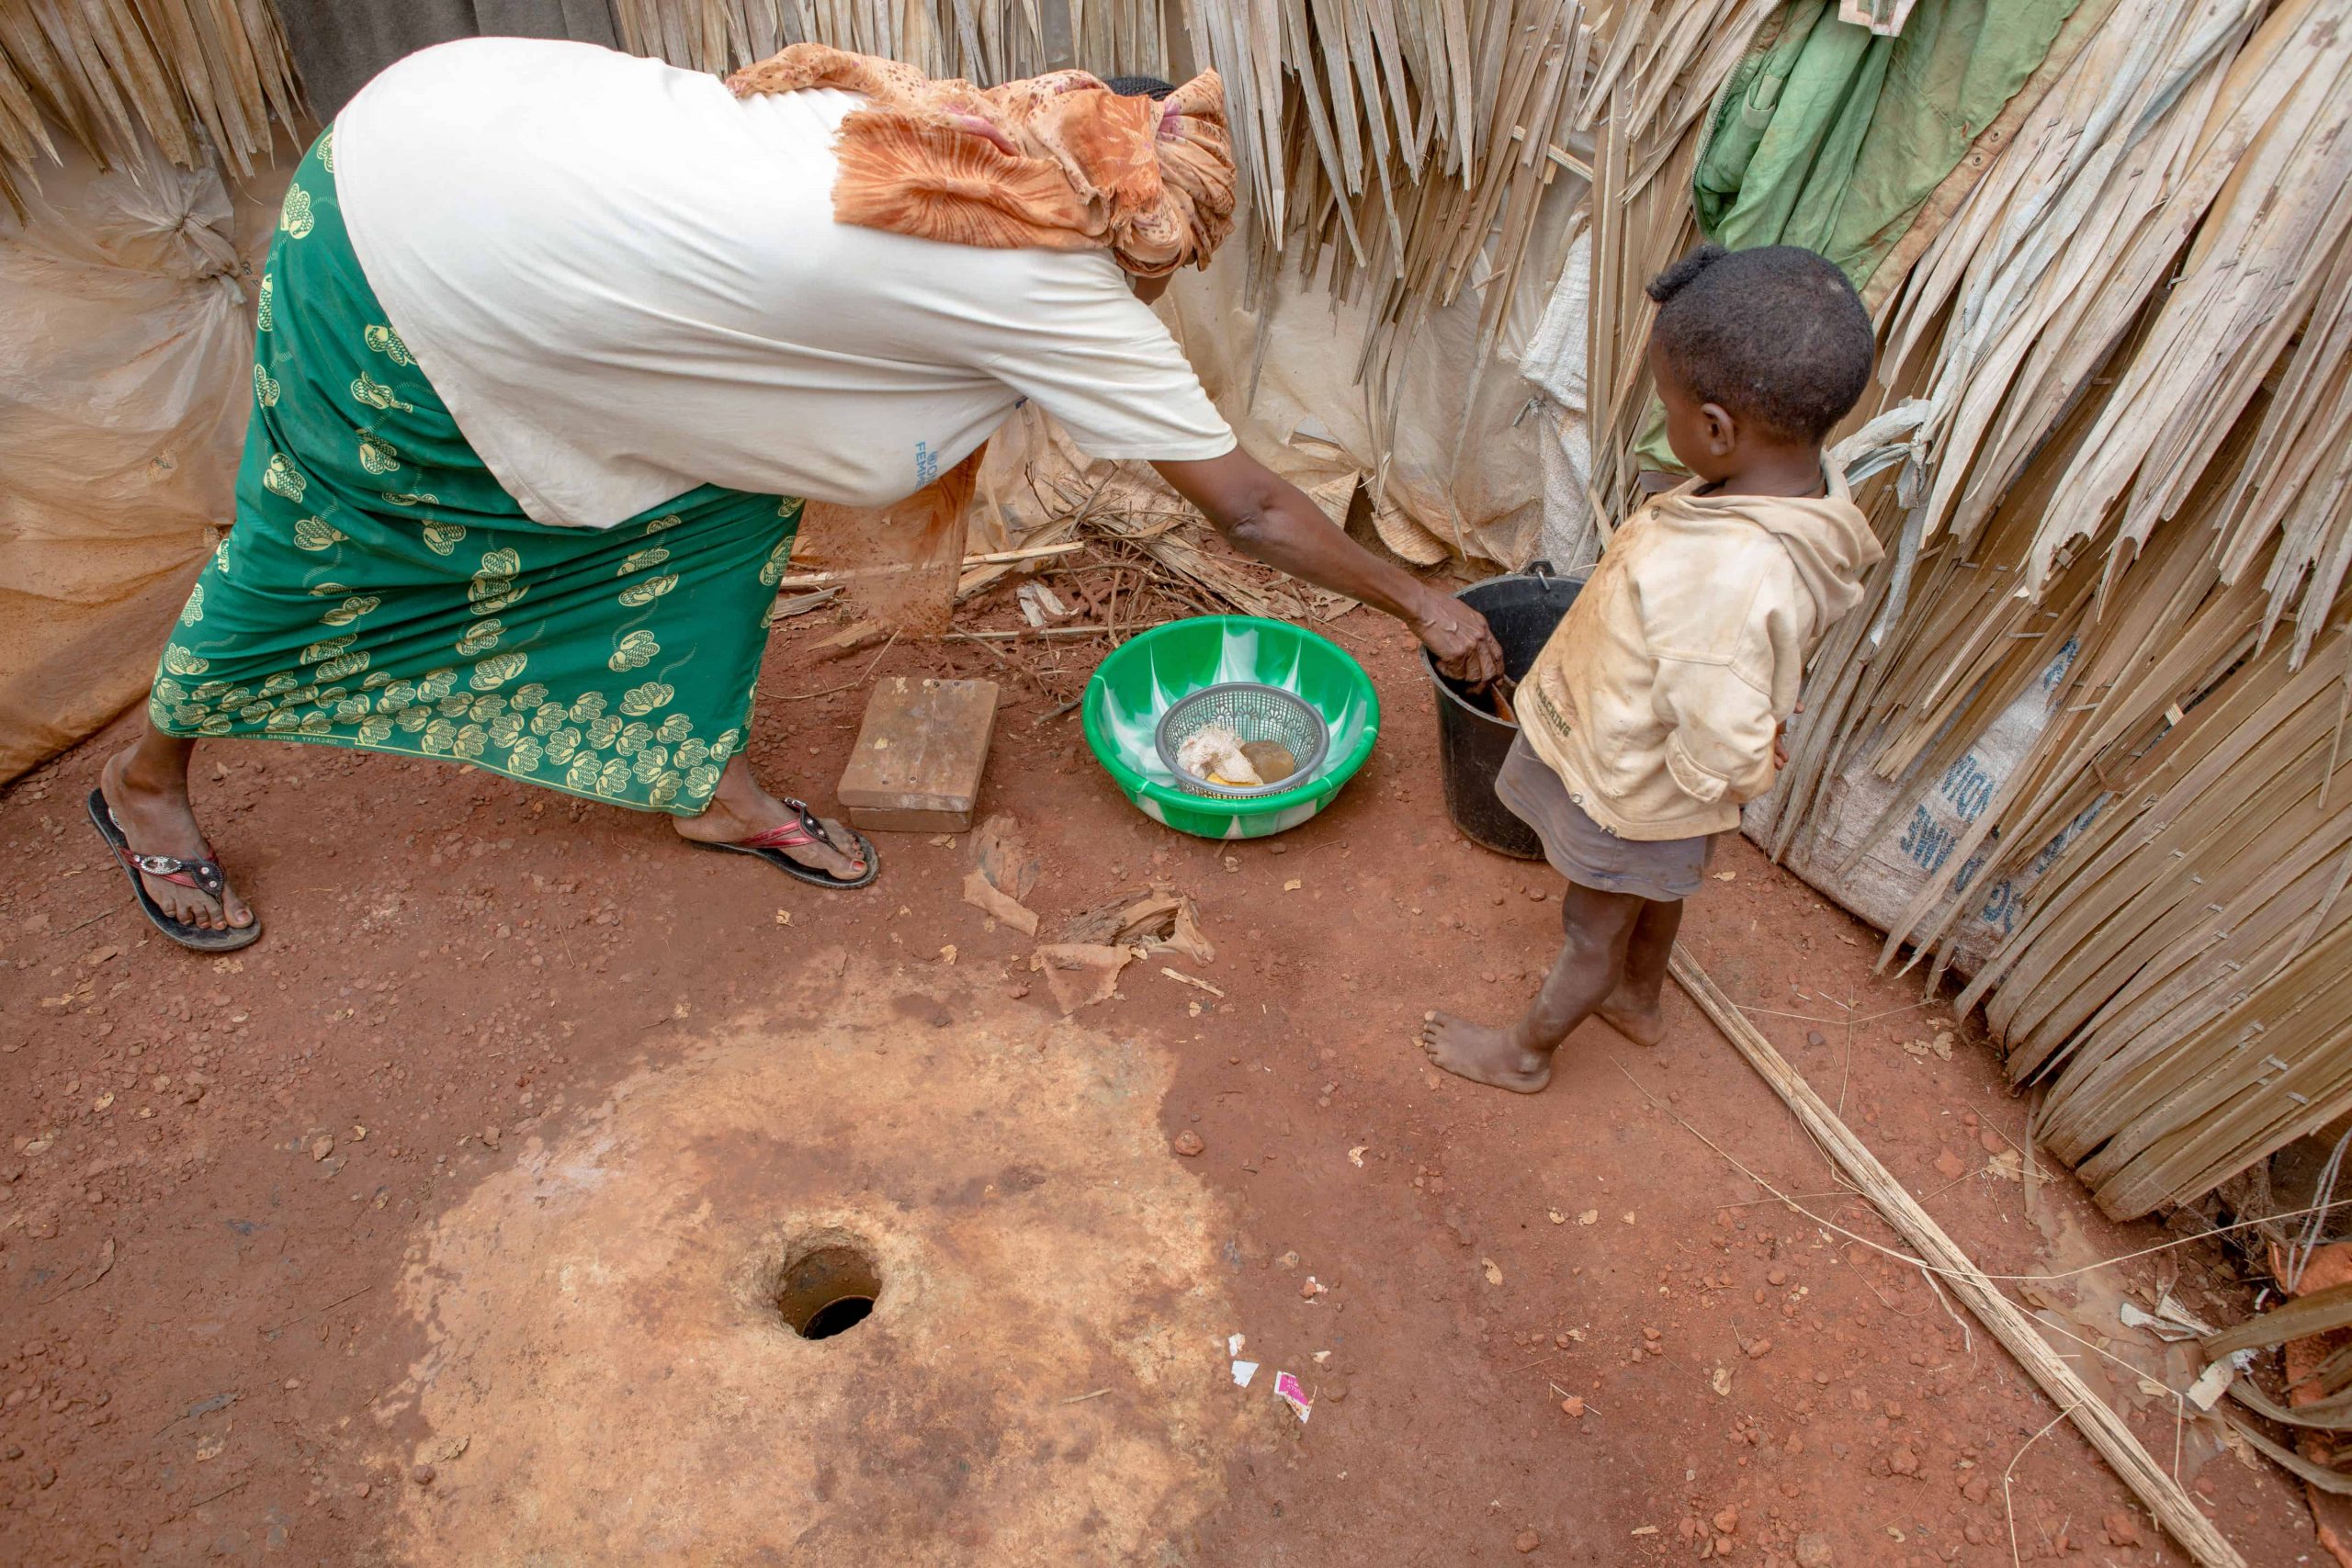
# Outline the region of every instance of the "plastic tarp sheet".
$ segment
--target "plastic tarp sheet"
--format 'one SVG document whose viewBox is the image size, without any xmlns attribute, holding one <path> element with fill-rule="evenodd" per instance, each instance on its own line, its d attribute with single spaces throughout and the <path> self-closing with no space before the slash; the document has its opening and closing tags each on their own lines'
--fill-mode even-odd
<svg viewBox="0 0 2352 1568">
<path fill-rule="evenodd" d="M 1521 355 L 1520 370 L 1540 393 L 1539 408 L 1550 434 L 1541 442 L 1544 506 L 1538 554 L 1562 574 L 1592 565 L 1600 554 L 1603 536 L 1591 502 L 1590 424 L 1587 377 L 1591 281 L 1591 237 L 1589 228 L 1577 228 L 1542 318 Z"/>
<path fill-rule="evenodd" d="M 1924 790 L 1880 778 L 1867 764 L 1857 764 L 1830 781 L 1816 829 L 1797 838 L 1781 863 L 1795 875 L 1881 931 L 1893 929 L 1919 890 L 1944 869 L 1959 844 L 2033 747 L 2049 721 L 2052 698 L 2077 650 L 2071 639 L 2057 654 L 2036 686 L 2023 694 Z M 1951 932 L 1951 966 L 1962 975 L 1974 974 L 2022 920 L 2031 889 L 2066 844 L 2090 825 L 2095 808 L 2066 828 L 2022 870 L 1986 885 L 1976 874 L 1990 852 L 1983 849 L 1962 865 L 1947 899 L 1965 906 Z M 1743 809 L 1743 833 L 1759 845 L 1770 845 L 1784 801 L 1777 790 Z M 1894 824 L 1886 818 L 1908 798 L 1908 811 Z"/>
<path fill-rule="evenodd" d="M 214 172 L 189 173 L 152 159 L 144 169 L 103 172 L 60 137 L 65 165 L 43 169 L 24 225 L 0 219 L 0 782 L 13 777 L 98 728 L 143 695 L 165 633 L 216 534 L 232 517 L 232 486 L 251 400 L 252 298 L 292 159 L 234 192 Z"/>
<path fill-rule="evenodd" d="M 1480 558 L 1514 570 L 1540 552 L 1545 515 L 1544 447 L 1559 441 L 1555 420 L 1544 416 L 1520 363 L 1540 331 L 1585 193 L 1582 181 L 1564 175 L 1547 190 L 1525 265 L 1492 348 L 1483 353 L 1479 329 L 1487 286 L 1477 279 L 1414 330 L 1398 355 L 1404 367 L 1391 405 L 1384 405 L 1357 370 L 1379 289 L 1367 288 L 1353 300 L 1335 300 L 1323 282 L 1284 272 L 1260 311 L 1248 308 L 1245 261 L 1235 245 L 1205 272 L 1180 276 L 1161 307 L 1204 386 L 1251 453 L 1309 491 L 1359 472 L 1378 497 L 1373 518 L 1385 544 L 1406 560 L 1430 566 L 1451 557 Z"/>
</svg>

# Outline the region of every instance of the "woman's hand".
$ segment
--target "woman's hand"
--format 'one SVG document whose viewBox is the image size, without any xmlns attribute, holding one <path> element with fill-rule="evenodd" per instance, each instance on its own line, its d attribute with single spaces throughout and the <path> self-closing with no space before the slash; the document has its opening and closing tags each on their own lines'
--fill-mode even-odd
<svg viewBox="0 0 2352 1568">
<path fill-rule="evenodd" d="M 1474 687 L 1489 683 L 1505 673 L 1504 655 L 1483 615 L 1456 598 L 1430 592 L 1425 605 L 1409 619 L 1410 628 L 1430 653 L 1442 674 Z"/>
</svg>

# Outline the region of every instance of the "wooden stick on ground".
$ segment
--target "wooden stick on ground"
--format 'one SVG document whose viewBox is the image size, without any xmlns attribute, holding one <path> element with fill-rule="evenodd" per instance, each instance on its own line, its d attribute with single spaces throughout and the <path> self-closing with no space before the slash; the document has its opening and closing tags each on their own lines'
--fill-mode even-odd
<svg viewBox="0 0 2352 1568">
<path fill-rule="evenodd" d="M 1066 541 L 1008 550 L 965 555 L 959 566 L 964 571 L 978 567 L 1012 565 L 1076 553 L 1085 547 L 1081 541 Z M 799 590 L 836 584 L 861 574 L 855 570 L 845 571 L 825 570 L 790 574 L 779 580 L 779 590 Z M 894 570 L 886 567 L 867 571 Z"/>
<path fill-rule="evenodd" d="M 1673 977 L 1790 1107 L 1847 1175 L 1858 1182 L 1887 1219 L 2036 1381 L 2180 1544 L 2206 1568 L 2245 1568 L 2245 1560 L 2148 1452 L 2125 1424 L 2045 1342 L 2029 1316 L 2004 1295 L 1714 983 L 1684 948 L 1676 946 L 1670 962 Z"/>
</svg>

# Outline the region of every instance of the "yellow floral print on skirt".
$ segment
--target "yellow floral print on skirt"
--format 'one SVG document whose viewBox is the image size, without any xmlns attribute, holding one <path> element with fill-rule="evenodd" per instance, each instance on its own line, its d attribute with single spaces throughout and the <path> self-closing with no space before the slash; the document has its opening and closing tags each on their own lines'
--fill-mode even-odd
<svg viewBox="0 0 2352 1568">
<path fill-rule="evenodd" d="M 344 229 L 330 161 L 331 129 L 298 168 L 267 265 L 257 322 L 254 409 L 237 488 L 236 522 L 196 586 L 164 653 L 149 706 L 157 727 L 181 736 L 256 736 L 455 760 L 613 804 L 692 815 L 706 808 L 726 761 L 743 746 L 769 615 L 800 514 L 797 500 L 702 487 L 611 530 L 557 528 L 531 522 L 473 452 L 367 284 Z"/>
</svg>

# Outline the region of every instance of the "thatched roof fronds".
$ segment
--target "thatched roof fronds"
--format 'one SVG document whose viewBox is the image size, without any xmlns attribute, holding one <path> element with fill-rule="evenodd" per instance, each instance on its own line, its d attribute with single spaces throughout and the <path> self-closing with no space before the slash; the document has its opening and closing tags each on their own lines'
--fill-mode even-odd
<svg viewBox="0 0 2352 1568">
<path fill-rule="evenodd" d="M 767 57 L 791 43 L 808 41 L 908 62 L 936 76 L 965 78 L 985 85 L 1044 72 L 1072 62 L 1057 55 L 1120 62 L 1104 70 L 1164 75 L 1168 54 L 1156 6 L 1069 0 L 1069 36 L 1049 35 L 1047 16 L 1035 0 L 611 0 L 623 48 L 689 69 L 720 73 Z"/>
<path fill-rule="evenodd" d="M 1770 848 L 1808 853 L 1827 841 L 1838 779 L 1863 770 L 1899 786 L 1875 822 L 1836 825 L 1843 852 L 1829 885 L 1900 833 L 2013 703 L 2040 696 L 2049 717 L 1891 924 L 1887 953 L 1941 967 L 1991 886 L 2026 886 L 2024 911 L 1962 997 L 1984 1008 L 2017 1078 L 2046 1084 L 2042 1133 L 2120 1215 L 2196 1196 L 2352 1107 L 2352 38 L 2325 0 L 2089 0 L 2048 62 L 1895 253 L 1910 270 L 1871 280 L 1884 323 L 1884 400 L 1930 399 L 1924 472 L 1865 494 L 1888 550 L 1863 606 L 1821 651 Z M 1634 281 L 1675 254 L 1688 237 L 1660 213 L 1617 230 L 1614 276 Z M 1619 344 L 1608 413 L 1613 444 L 1629 443 L 1648 389 Z M 1621 296 L 1594 309 L 1627 333 L 1643 314 Z M 1685 73 L 1713 67 L 1696 37 L 1680 51 Z"/>
<path fill-rule="evenodd" d="M 299 87 L 275 14 L 266 0 L 0 0 L 0 196 L 21 213 L 17 180 L 37 179 L 39 163 L 57 156 L 45 120 L 72 137 L 102 164 L 139 162 L 149 144 L 175 164 L 191 168 L 208 160 L 208 148 L 242 174 L 270 148 L 273 122 L 290 126 L 300 118 Z"/>
</svg>

